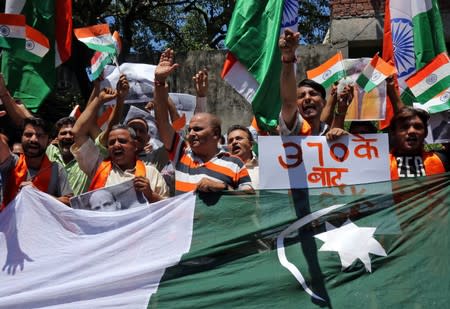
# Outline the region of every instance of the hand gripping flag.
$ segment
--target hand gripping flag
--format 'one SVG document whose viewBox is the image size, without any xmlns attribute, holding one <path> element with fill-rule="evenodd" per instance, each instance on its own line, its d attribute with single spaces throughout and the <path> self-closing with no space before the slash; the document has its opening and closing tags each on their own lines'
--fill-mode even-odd
<svg viewBox="0 0 450 309">
<path fill-rule="evenodd" d="M 91 49 L 98 51 L 111 53 L 115 53 L 116 48 L 109 28 L 109 24 L 101 24 L 97 25 L 81 28 L 74 29 L 74 33 L 78 40 L 79 40 L 85 44 Z"/>
<path fill-rule="evenodd" d="M 446 53 L 442 53 L 437 56 L 428 64 L 405 81 L 418 102 L 425 103 L 443 91 L 450 87 L 450 63 L 448 55 Z"/>
<path fill-rule="evenodd" d="M 346 75 L 345 68 L 343 62 L 343 57 L 341 52 L 338 52 L 332 57 L 324 63 L 318 67 L 314 69 L 307 71 L 307 77 L 321 84 L 326 88 L 330 87 L 333 83 L 338 81 Z"/>
<path fill-rule="evenodd" d="M 375 88 L 383 81 L 388 77 L 396 72 L 395 67 L 389 64 L 379 57 L 377 53 L 372 59 L 371 61 L 364 69 L 356 80 L 356 82 L 365 92 L 369 92 Z"/>
</svg>

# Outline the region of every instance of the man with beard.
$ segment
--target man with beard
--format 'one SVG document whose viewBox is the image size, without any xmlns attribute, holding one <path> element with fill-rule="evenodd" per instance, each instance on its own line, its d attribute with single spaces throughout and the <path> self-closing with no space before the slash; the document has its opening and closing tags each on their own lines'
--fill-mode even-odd
<svg viewBox="0 0 450 309">
<path fill-rule="evenodd" d="M 169 153 L 170 158 L 174 164 L 176 172 L 175 181 L 176 194 L 192 191 L 212 192 L 226 190 L 252 190 L 251 181 L 246 168 L 241 160 L 218 148 L 218 143 L 221 137 L 221 122 L 217 116 L 207 113 L 197 113 L 191 118 L 186 135 L 187 142 L 183 140 L 171 125 L 168 118 L 168 91 L 166 87 L 166 78 L 179 66 L 173 63 L 173 50 L 167 49 L 161 56 L 160 61 L 155 70 L 155 112 L 156 120 L 161 139 Z"/>
<path fill-rule="evenodd" d="M 57 162 L 64 167 L 67 173 L 69 183 L 73 190 L 75 196 L 87 191 L 90 181 L 85 173 L 80 168 L 69 148 L 74 144 L 74 139 L 72 129 L 76 121 L 75 117 L 65 117 L 58 120 L 55 125 L 56 138 L 55 139 L 56 145 L 50 144 L 47 148 L 46 153 L 50 161 Z"/>
<path fill-rule="evenodd" d="M 28 185 L 32 185 L 42 191 L 54 196 L 63 203 L 69 205 L 69 199 L 73 194 L 67 179 L 67 175 L 63 167 L 55 162 L 51 162 L 45 153 L 49 140 L 49 136 L 46 130 L 46 125 L 42 119 L 38 118 L 29 118 L 24 120 L 24 125 L 21 140 L 24 154 L 19 156 L 16 155 L 11 152 L 4 136 L 0 136 L 0 171 L 5 182 L 4 189 L 4 199 L 0 209 L 3 209 L 14 198 L 23 186 Z"/>
<path fill-rule="evenodd" d="M 107 140 L 108 158 L 104 160 L 99 149 L 89 137 L 90 124 L 94 120 L 101 105 L 117 97 L 117 92 L 110 88 L 106 88 L 101 91 L 86 108 L 75 124 L 72 130 L 75 142 L 71 148 L 73 154 L 81 168 L 92 180 L 88 190 L 89 191 L 118 184 L 131 179 L 133 180 L 135 191 L 143 193 L 149 203 L 155 202 L 168 197 L 169 193 L 166 183 L 155 167 L 149 165 L 145 165 L 142 160 L 137 159 L 137 149 L 136 134 L 133 129 L 124 125 L 117 125 L 112 127 L 107 135 Z"/>
<path fill-rule="evenodd" d="M 392 147 L 390 155 L 391 178 L 393 180 L 404 177 L 412 177 L 425 176 L 442 173 L 450 170 L 448 158 L 444 152 L 434 151 L 425 152 L 424 147 L 424 140 L 428 133 L 428 128 L 427 123 L 430 116 L 426 111 L 409 107 L 402 107 L 395 115 L 391 121 L 390 126 L 390 136 L 392 143 Z"/>
<path fill-rule="evenodd" d="M 247 169 L 251 179 L 253 188 L 255 189 L 258 188 L 259 180 L 259 169 L 258 160 L 255 153 L 252 150 L 253 144 L 254 142 L 253 137 L 250 131 L 247 127 L 240 125 L 233 125 L 228 129 L 227 136 L 227 146 L 228 150 L 231 154 L 239 157 L 244 163 Z"/>
<path fill-rule="evenodd" d="M 304 79 L 296 86 L 295 68 L 294 64 L 296 60 L 295 52 L 298 46 L 298 42 L 300 35 L 298 32 L 294 33 L 290 29 L 286 29 L 284 34 L 280 37 L 279 46 L 282 56 L 282 66 L 280 84 L 280 90 L 282 101 L 282 105 L 279 122 L 279 130 L 281 135 L 325 135 L 329 128 L 327 124 L 321 121 L 321 115 L 326 103 L 326 92 L 324 87 L 315 81 L 308 79 Z M 343 101 L 348 104 L 352 99 L 351 92 L 351 88 L 347 87 L 339 96 L 338 100 Z"/>
</svg>

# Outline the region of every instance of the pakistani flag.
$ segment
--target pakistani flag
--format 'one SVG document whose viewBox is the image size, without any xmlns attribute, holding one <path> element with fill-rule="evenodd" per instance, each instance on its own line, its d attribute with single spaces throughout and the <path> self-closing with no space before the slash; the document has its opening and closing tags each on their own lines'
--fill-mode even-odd
<svg viewBox="0 0 450 309">
<path fill-rule="evenodd" d="M 281 54 L 278 47 L 278 42 L 281 32 L 286 28 L 292 28 L 297 32 L 298 14 L 298 1 L 294 0 L 237 0 L 228 29 L 225 44 L 229 50 L 222 73 L 222 78 L 226 81 L 248 101 L 252 104 L 254 114 L 260 128 L 269 131 L 276 128 L 281 107 L 279 78 L 281 71 Z"/>
<path fill-rule="evenodd" d="M 439 54 L 446 51 L 444 31 L 437 0 L 387 0 L 385 6 L 385 17 L 383 47 L 383 59 L 395 64 L 398 74 L 398 84 L 402 99 L 407 104 L 412 105 L 413 102 L 417 102 L 406 84 L 406 79 L 423 67 L 435 57 Z M 382 128 L 387 126 L 393 114 L 390 103 L 388 104 L 387 117 Z"/>
<path fill-rule="evenodd" d="M 0 265 L 4 266 L 1 273 L 0 308 L 115 308 L 384 308 L 444 308 L 448 305 L 449 251 L 448 217 L 450 173 L 428 177 L 405 179 L 395 182 L 321 189 L 300 190 L 260 191 L 253 195 L 219 194 L 186 194 L 161 202 L 120 212 L 106 213 L 70 209 L 44 194 L 31 188 L 24 188 L 19 195 L 0 215 Z"/>
</svg>

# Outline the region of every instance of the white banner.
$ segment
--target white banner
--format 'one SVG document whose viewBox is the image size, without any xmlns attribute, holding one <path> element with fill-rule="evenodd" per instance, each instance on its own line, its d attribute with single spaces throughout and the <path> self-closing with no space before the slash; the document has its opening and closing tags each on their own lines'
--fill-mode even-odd
<svg viewBox="0 0 450 309">
<path fill-rule="evenodd" d="M 390 180 L 390 171 L 388 138 L 387 134 L 368 134 L 364 135 L 349 135 L 329 143 L 324 136 L 310 136 L 306 137 L 294 136 L 277 136 L 259 137 L 260 189 L 314 188 L 377 182 Z"/>
<path fill-rule="evenodd" d="M 150 297 L 156 291 L 166 268 L 178 263 L 182 255 L 189 250 L 191 244 L 195 203 L 195 194 L 189 193 L 149 205 L 115 212 L 102 212 L 69 208 L 52 197 L 28 186 L 22 189 L 17 197 L 0 214 L 0 264 L 2 268 L 0 275 L 0 308 L 124 308 L 147 308 Z"/>
</svg>

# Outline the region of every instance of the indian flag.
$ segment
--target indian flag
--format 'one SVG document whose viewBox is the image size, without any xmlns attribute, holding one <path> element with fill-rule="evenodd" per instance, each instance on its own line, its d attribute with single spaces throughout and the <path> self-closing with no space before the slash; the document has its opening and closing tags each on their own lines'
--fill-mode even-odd
<svg viewBox="0 0 450 309">
<path fill-rule="evenodd" d="M 446 89 L 450 86 L 450 63 L 448 55 L 445 53 L 441 53 L 428 64 L 405 81 L 419 103 L 420 102 L 425 103 Z"/>
<path fill-rule="evenodd" d="M 364 69 L 356 80 L 356 82 L 365 92 L 369 92 L 375 88 L 383 81 L 388 77 L 396 72 L 395 67 L 389 64 L 379 57 L 377 53 L 372 59 L 371 61 Z"/>
<path fill-rule="evenodd" d="M 0 13 L 0 47 L 7 48 L 13 48 L 11 47 L 20 48 L 25 48 L 25 40 L 26 32 L 25 28 L 26 24 L 25 16 L 24 15 Z"/>
<path fill-rule="evenodd" d="M 112 53 L 115 53 L 115 47 L 113 39 L 108 24 L 101 24 L 97 25 L 81 28 L 74 29 L 74 33 L 78 40 L 79 40 L 85 44 L 90 48 L 97 51 Z"/>
<path fill-rule="evenodd" d="M 397 81 L 402 100 L 406 104 L 412 105 L 412 103 L 417 101 L 407 86 L 406 80 L 418 70 L 424 66 L 439 54 L 446 51 L 446 46 L 444 34 L 444 30 L 441 18 L 439 6 L 437 0 L 386 0 L 385 7 L 384 40 L 383 38 L 383 59 L 395 65 L 398 73 L 397 77 Z M 393 115 L 392 105 L 387 103 L 386 118 L 380 125 L 382 129 L 388 126 Z"/>
<path fill-rule="evenodd" d="M 108 52 L 100 52 L 96 51 L 91 59 L 91 66 L 87 70 L 87 74 L 91 82 L 92 81 L 98 78 L 102 73 L 107 64 L 113 61 L 117 63 L 117 57 L 120 53 L 122 44 L 121 43 L 120 34 L 115 30 L 112 36 L 114 42 L 115 48 L 115 53 L 112 54 Z"/>
<path fill-rule="evenodd" d="M 151 308 L 367 308 L 416 308 L 447 308 L 448 302 L 448 268 L 449 252 L 448 213 L 450 202 L 448 191 L 449 173 L 428 177 L 421 177 L 390 182 L 334 188 L 301 190 L 260 190 L 256 194 L 216 193 L 201 194 L 189 193 L 145 206 L 114 212 L 99 212 L 69 208 L 48 195 L 26 185 L 0 215 L 0 260 L 1 270 L 0 308 Z"/>
<path fill-rule="evenodd" d="M 225 44 L 229 50 L 224 65 L 221 76 L 228 83 L 252 105 L 253 112 L 260 128 L 270 130 L 277 128 L 279 114 L 281 107 L 279 78 L 281 71 L 281 54 L 278 47 L 278 40 L 281 32 L 286 28 L 292 28 L 297 32 L 298 16 L 298 1 L 294 0 L 238 0 L 235 5 L 233 13 L 228 29 Z"/>
<path fill-rule="evenodd" d="M 423 104 L 419 103 L 414 103 L 414 107 L 416 108 L 420 108 L 426 110 L 428 113 L 433 114 L 439 113 L 450 109 L 450 87 L 449 87 L 430 100 Z"/>
<path fill-rule="evenodd" d="M 318 67 L 314 69 L 307 71 L 307 77 L 321 84 L 326 88 L 330 87 L 333 83 L 338 81 L 346 75 L 344 66 L 343 61 L 343 57 L 341 52 L 338 52 L 324 63 Z"/>
<path fill-rule="evenodd" d="M 40 63 L 44 57 L 49 51 L 50 45 L 48 38 L 43 34 L 39 31 L 27 25 L 26 28 L 26 41 L 24 49 L 15 49 L 11 52 L 16 58 L 21 60 L 25 62 L 31 62 Z"/>
<path fill-rule="evenodd" d="M 2 71 L 9 89 L 15 98 L 20 99 L 30 111 L 36 112 L 46 97 L 54 88 L 56 84 L 56 72 L 55 68 L 63 61 L 67 61 L 71 54 L 72 20 L 71 0 L 47 1 L 5 0 L 5 12 L 12 14 L 21 14 L 26 16 L 26 23 L 42 33 L 48 38 L 50 45 L 50 49 L 40 62 L 27 62 L 20 59 L 15 56 L 15 51 L 11 50 L 3 50 L 2 57 Z"/>
</svg>

